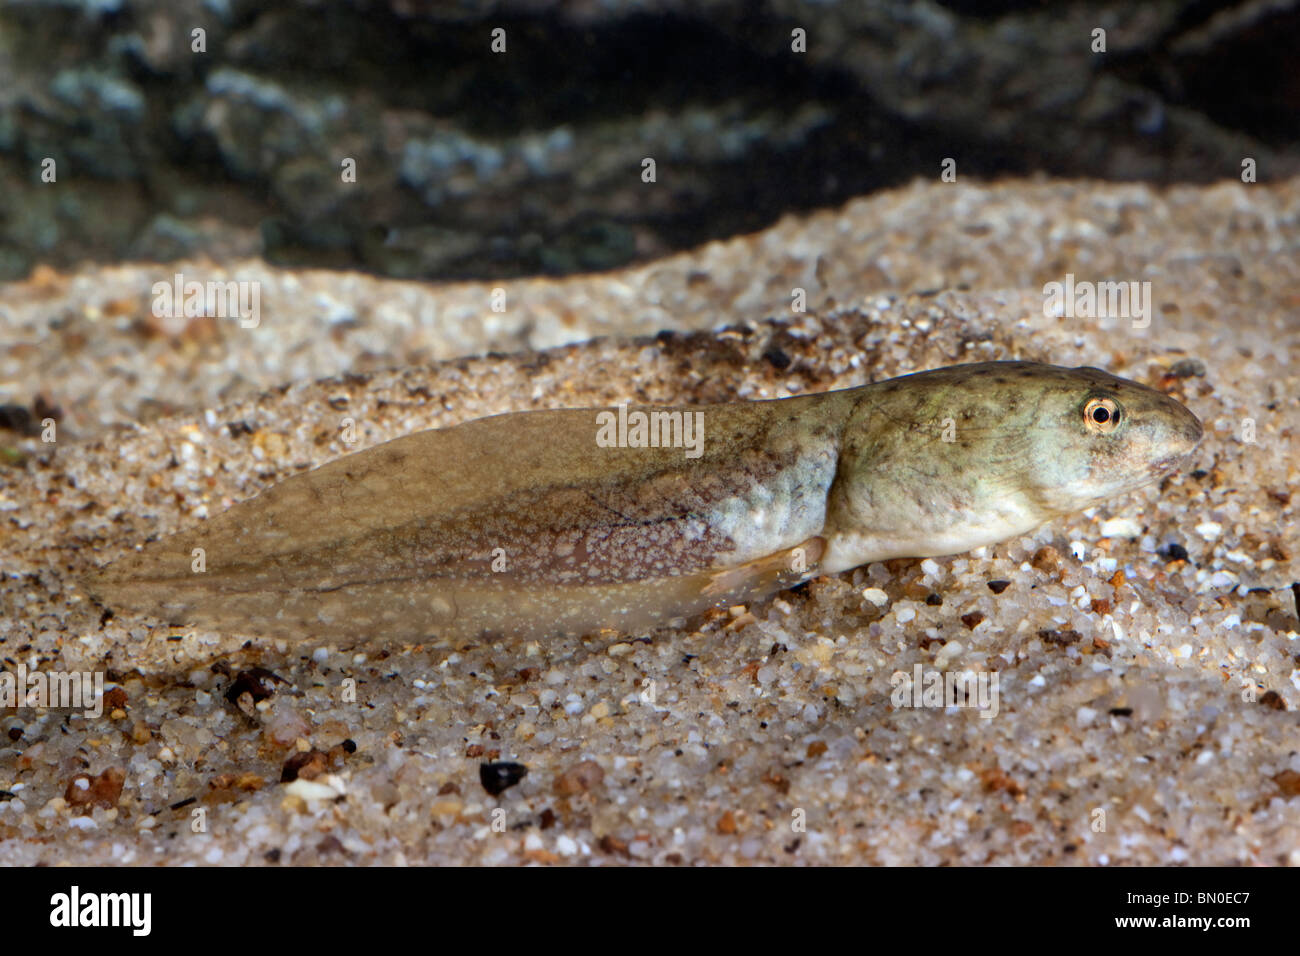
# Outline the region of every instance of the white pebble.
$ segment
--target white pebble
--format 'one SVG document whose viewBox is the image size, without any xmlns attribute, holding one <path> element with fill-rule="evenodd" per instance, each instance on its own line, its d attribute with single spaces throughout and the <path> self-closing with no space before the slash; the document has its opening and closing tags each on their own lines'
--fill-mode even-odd
<svg viewBox="0 0 1300 956">
<path fill-rule="evenodd" d="M 1208 541 L 1212 541 L 1218 538 L 1222 533 L 1223 529 L 1220 523 L 1211 521 L 1207 521 L 1200 524 L 1195 527 L 1196 532 L 1203 538 Z"/>
<path fill-rule="evenodd" d="M 868 588 L 862 591 L 862 598 L 878 607 L 884 607 L 888 602 L 888 596 L 885 591 L 878 588 Z"/>
<path fill-rule="evenodd" d="M 951 661 L 957 657 L 965 650 L 960 641 L 953 640 L 944 645 L 934 659 L 934 666 L 941 670 L 945 669 Z"/>
<path fill-rule="evenodd" d="M 1100 532 L 1103 537 L 1114 538 L 1118 537 L 1127 538 L 1137 538 L 1141 533 L 1141 526 L 1130 518 L 1110 518 L 1102 523 Z"/>
<path fill-rule="evenodd" d="M 1089 707 L 1080 707 L 1076 714 L 1076 721 L 1080 727 L 1085 727 L 1090 725 L 1097 716 L 1097 711 Z"/>
<path fill-rule="evenodd" d="M 282 792 L 289 795 L 297 796 L 306 801 L 332 799 L 339 795 L 338 791 L 328 785 L 312 780 L 299 778 L 282 786 Z"/>
<path fill-rule="evenodd" d="M 912 621 L 916 616 L 915 610 L 911 607 L 900 607 L 896 613 L 896 620 L 900 623 L 906 623 Z"/>
</svg>

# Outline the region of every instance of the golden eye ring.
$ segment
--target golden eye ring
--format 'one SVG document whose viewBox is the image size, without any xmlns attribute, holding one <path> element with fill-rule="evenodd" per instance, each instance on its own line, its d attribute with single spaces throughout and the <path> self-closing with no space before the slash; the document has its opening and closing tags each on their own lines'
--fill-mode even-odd
<svg viewBox="0 0 1300 956">
<path fill-rule="evenodd" d="M 1084 426 L 1090 431 L 1099 434 L 1109 434 L 1119 427 L 1123 413 L 1120 405 L 1111 398 L 1103 397 L 1098 397 L 1089 400 L 1085 405 L 1083 411 Z"/>
</svg>

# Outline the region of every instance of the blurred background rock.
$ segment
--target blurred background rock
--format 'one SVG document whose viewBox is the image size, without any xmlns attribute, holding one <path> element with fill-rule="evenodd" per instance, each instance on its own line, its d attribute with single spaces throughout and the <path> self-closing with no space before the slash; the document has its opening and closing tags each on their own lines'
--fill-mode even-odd
<svg viewBox="0 0 1300 956">
<path fill-rule="evenodd" d="M 943 157 L 954 157 L 963 178 L 1031 174 L 1170 183 L 1238 178 L 1242 157 L 1256 158 L 1263 181 L 1300 170 L 1300 73 L 1294 66 L 1300 7 L 1290 2 L 1053 4 L 1038 2 L 796 2 L 792 0 L 500 0 L 475 3 L 450 0 L 5 0 L 0 3 L 0 279 L 26 277 L 38 263 L 62 269 L 89 262 L 261 256 L 274 265 L 349 268 L 406 278 L 493 278 L 609 269 L 768 225 L 785 212 L 837 205 L 850 197 L 938 174 Z M 658 189 L 641 184 L 644 157 L 657 160 Z M 40 183 L 41 162 L 57 161 L 58 188 Z M 793 29 L 807 30 L 807 54 L 791 53 Z M 506 31 L 507 53 L 492 54 L 490 32 Z M 1091 52 L 1095 28 L 1106 29 L 1107 53 Z M 341 181 L 343 159 L 356 160 L 356 183 Z M 204 30 L 205 52 L 192 52 L 194 30 Z"/>
</svg>

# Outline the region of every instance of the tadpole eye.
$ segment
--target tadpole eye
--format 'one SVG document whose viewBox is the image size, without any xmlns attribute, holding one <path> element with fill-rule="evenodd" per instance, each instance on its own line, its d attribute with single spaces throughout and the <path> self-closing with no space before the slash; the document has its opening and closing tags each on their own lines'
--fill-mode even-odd
<svg viewBox="0 0 1300 956">
<path fill-rule="evenodd" d="M 1090 399 L 1086 404 L 1083 413 L 1085 427 L 1094 432 L 1104 434 L 1112 432 L 1119 426 L 1122 413 L 1119 404 L 1112 399 L 1103 397 Z"/>
</svg>

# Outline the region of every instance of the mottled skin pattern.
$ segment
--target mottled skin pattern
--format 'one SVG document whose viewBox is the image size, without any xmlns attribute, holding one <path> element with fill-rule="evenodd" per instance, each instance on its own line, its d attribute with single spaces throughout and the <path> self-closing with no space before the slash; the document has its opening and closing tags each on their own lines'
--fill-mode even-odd
<svg viewBox="0 0 1300 956">
<path fill-rule="evenodd" d="M 1201 424 L 1180 404 L 1153 390 L 1098 371 L 1013 362 L 956 366 L 858 388 L 782 400 L 697 407 L 704 415 L 703 455 L 688 459 L 681 448 L 598 448 L 596 408 L 518 413 L 410 435 L 295 476 L 191 530 L 153 543 L 96 575 L 88 589 L 111 605 L 238 634 L 342 641 L 472 639 L 484 634 L 536 638 L 608 627 L 634 631 L 722 604 L 758 598 L 812 576 L 890 557 L 942 555 L 1005 539 L 1062 514 L 1149 483 L 1170 472 L 1201 438 Z M 1103 426 L 1089 420 L 1090 408 L 1104 399 L 1117 414 Z M 191 571 L 193 548 L 205 549 L 206 572 Z"/>
</svg>

